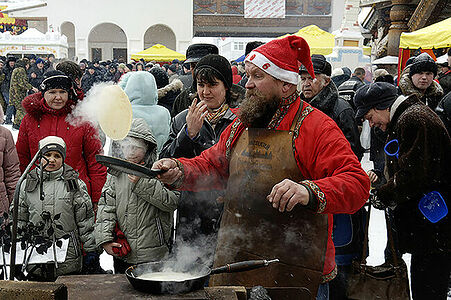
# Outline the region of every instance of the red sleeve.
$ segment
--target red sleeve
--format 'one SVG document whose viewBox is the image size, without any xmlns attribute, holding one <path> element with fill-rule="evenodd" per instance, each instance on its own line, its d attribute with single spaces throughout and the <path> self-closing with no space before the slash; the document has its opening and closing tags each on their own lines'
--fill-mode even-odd
<svg viewBox="0 0 451 300">
<path fill-rule="evenodd" d="M 181 158 L 177 159 L 183 164 L 184 172 L 184 179 L 182 187 L 183 190 L 196 191 L 216 189 L 220 190 L 226 188 L 229 175 L 229 162 L 226 156 L 226 144 L 231 133 L 231 129 L 234 123 L 233 121 L 222 133 L 218 143 L 203 152 L 197 157 L 190 159 Z M 235 134 L 232 146 L 244 127 L 240 125 Z"/>
<path fill-rule="evenodd" d="M 367 174 L 361 167 L 361 165 L 351 148 L 349 143 L 333 120 L 322 117 L 322 113 L 315 110 L 304 121 L 300 130 L 300 135 L 295 144 L 297 152 L 296 157 L 299 167 L 307 180 L 301 182 L 312 190 L 318 200 L 317 213 L 329 213 L 333 214 L 340 213 L 353 213 L 360 209 L 369 197 L 370 182 Z"/>
<path fill-rule="evenodd" d="M 22 174 L 30 162 L 32 158 L 32 156 L 30 152 L 30 149 L 28 137 L 28 127 L 29 119 L 27 115 L 23 118 L 23 119 L 20 127 L 16 144 L 17 153 L 19 158 L 21 174 Z"/>
<path fill-rule="evenodd" d="M 84 134 L 83 153 L 86 162 L 87 168 L 87 172 L 90 182 L 91 199 L 93 203 L 97 203 L 99 201 L 102 189 L 106 181 L 107 173 L 106 167 L 98 163 L 95 158 L 95 154 L 103 154 L 102 146 L 96 129 L 89 125 L 83 125 L 86 126 L 86 133 Z"/>
</svg>

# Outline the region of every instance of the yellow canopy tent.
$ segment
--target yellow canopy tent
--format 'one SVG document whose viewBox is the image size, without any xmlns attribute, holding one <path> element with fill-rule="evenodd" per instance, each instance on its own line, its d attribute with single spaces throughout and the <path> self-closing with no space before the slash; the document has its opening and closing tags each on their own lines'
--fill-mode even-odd
<svg viewBox="0 0 451 300">
<path fill-rule="evenodd" d="M 451 47 L 451 17 L 439 22 L 415 31 L 407 33 L 407 32 L 402 33 L 400 37 L 400 43 L 399 47 L 406 49 L 434 49 Z"/>
<path fill-rule="evenodd" d="M 332 53 L 335 45 L 335 38 L 334 34 L 328 32 L 321 29 L 315 25 L 310 25 L 300 29 L 299 31 L 293 34 L 294 35 L 299 36 L 305 39 L 309 45 L 311 54 L 318 54 L 327 55 Z M 371 49 L 370 47 L 364 47 L 363 51 L 365 55 L 370 55 Z M 286 34 L 278 38 L 283 38 L 291 34 Z"/>
<path fill-rule="evenodd" d="M 185 60 L 186 56 L 168 48 L 163 45 L 159 44 L 157 44 L 153 46 L 140 52 L 131 55 L 131 59 L 136 60 L 138 60 L 142 58 L 146 61 L 155 61 L 159 62 L 164 61 L 171 61 L 174 59 Z"/>
<path fill-rule="evenodd" d="M 305 27 L 304 27 L 292 35 L 300 36 L 306 40 L 310 47 L 311 54 L 319 54 L 326 55 L 331 54 L 335 43 L 334 35 L 321 29 L 315 25 L 310 25 Z M 287 34 L 285 35 L 278 38 L 283 38 L 291 34 Z"/>
<path fill-rule="evenodd" d="M 417 31 L 402 33 L 400 37 L 399 53 L 398 58 L 398 77 L 404 68 L 407 61 L 410 56 L 410 49 L 421 49 L 422 52 L 428 52 L 435 60 L 435 56 L 431 49 L 435 49 L 451 47 L 451 17 L 444 20 L 418 30 Z"/>
</svg>

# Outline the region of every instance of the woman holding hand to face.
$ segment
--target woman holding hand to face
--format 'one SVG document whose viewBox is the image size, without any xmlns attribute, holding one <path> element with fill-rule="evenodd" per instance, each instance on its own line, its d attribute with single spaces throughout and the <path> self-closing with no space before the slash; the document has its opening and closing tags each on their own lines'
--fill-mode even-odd
<svg viewBox="0 0 451 300">
<path fill-rule="evenodd" d="M 219 55 L 211 54 L 202 58 L 197 64 L 194 70 L 194 84 L 197 92 L 192 103 L 189 108 L 183 111 L 173 118 L 169 137 L 159 157 L 171 157 L 175 158 L 184 157 L 189 158 L 194 157 L 217 143 L 222 132 L 236 117 L 235 113 L 229 107 L 229 103 L 238 96 L 231 93 L 230 88 L 232 84 L 232 73 L 231 66 L 227 59 Z M 189 192 L 183 191 L 181 197 L 178 212 L 178 240 L 192 241 L 203 236 L 207 237 L 205 246 L 209 248 L 213 254 L 216 241 L 216 235 L 223 206 L 215 200 L 222 195 L 223 191 Z"/>
</svg>

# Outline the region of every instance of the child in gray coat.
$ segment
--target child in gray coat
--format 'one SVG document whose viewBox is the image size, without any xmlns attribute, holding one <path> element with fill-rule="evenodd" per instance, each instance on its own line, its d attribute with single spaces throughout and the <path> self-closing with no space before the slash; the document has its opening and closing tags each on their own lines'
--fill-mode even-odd
<svg viewBox="0 0 451 300">
<path fill-rule="evenodd" d="M 90 197 L 84 182 L 78 178 L 78 173 L 64 162 L 66 154 L 66 144 L 62 138 L 55 136 L 48 136 L 39 141 L 40 157 L 40 165 L 31 171 L 21 186 L 20 190 L 18 214 L 18 228 L 24 229 L 30 222 L 35 226 L 39 226 L 40 222 L 49 226 L 49 220 L 53 220 L 54 238 L 59 239 L 65 236 L 69 236 L 69 244 L 64 263 L 53 264 L 29 266 L 29 279 L 46 281 L 54 279 L 60 275 L 77 274 L 81 272 L 83 263 L 88 264 L 96 249 L 93 232 L 94 224 L 94 215 Z M 42 180 L 42 195 L 40 186 Z M 40 174 L 43 167 L 42 178 Z M 84 251 L 86 255 L 82 256 Z"/>
<path fill-rule="evenodd" d="M 114 265 L 115 273 L 124 273 L 129 266 L 140 263 L 163 260 L 168 253 L 173 221 L 173 213 L 178 204 L 179 193 L 167 189 L 158 179 L 141 178 L 136 176 L 110 170 L 109 174 L 100 199 L 95 228 L 96 245 L 103 247 L 107 253 L 114 256 Z M 144 165 L 150 169 L 157 156 L 157 143 L 147 123 L 142 119 L 134 119 L 130 130 L 127 136 L 121 143 L 121 148 L 125 159 L 131 162 Z"/>
</svg>

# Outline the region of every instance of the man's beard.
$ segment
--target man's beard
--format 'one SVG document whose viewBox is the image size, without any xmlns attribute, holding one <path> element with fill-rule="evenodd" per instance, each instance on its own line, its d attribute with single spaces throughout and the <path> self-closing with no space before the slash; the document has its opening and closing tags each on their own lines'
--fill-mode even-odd
<svg viewBox="0 0 451 300">
<path fill-rule="evenodd" d="M 272 96 L 266 99 L 261 92 L 255 89 L 256 90 L 246 90 L 245 98 L 240 105 L 240 109 L 238 115 L 241 121 L 247 126 L 253 128 L 266 128 L 270 122 L 276 111 L 279 106 L 281 99 L 275 96 Z"/>
</svg>

